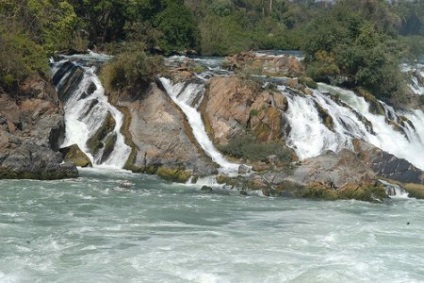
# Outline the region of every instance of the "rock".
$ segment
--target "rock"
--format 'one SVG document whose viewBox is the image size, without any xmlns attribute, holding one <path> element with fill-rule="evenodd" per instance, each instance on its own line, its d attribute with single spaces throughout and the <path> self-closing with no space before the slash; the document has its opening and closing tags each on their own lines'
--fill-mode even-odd
<svg viewBox="0 0 424 283">
<path fill-rule="evenodd" d="M 347 184 L 357 184 L 374 179 L 376 175 L 373 171 L 360 160 L 355 153 L 347 149 L 342 149 L 338 154 L 331 151 L 326 152 L 317 157 L 304 160 L 301 165 L 294 169 L 292 177 L 296 182 L 304 185 L 320 183 L 328 187 L 339 188 Z"/>
<path fill-rule="evenodd" d="M 232 137 L 245 134 L 246 129 L 251 129 L 257 138 L 263 141 L 272 141 L 279 140 L 282 136 L 283 119 L 280 110 L 287 110 L 287 101 L 281 93 L 270 92 L 261 88 L 258 84 L 251 81 L 244 81 L 236 77 L 214 77 L 209 82 L 209 86 L 207 90 L 206 97 L 203 102 L 201 109 L 205 123 L 211 137 L 216 144 L 226 145 Z M 277 108 L 281 106 L 281 109 Z"/>
<path fill-rule="evenodd" d="M 59 100 L 53 86 L 44 79 L 40 77 L 32 77 L 23 82 L 20 86 L 18 92 L 18 98 L 13 99 L 8 95 L 3 93 L 0 97 L 0 116 L 4 119 L 7 127 L 0 127 L 0 178 L 57 179 L 74 177 L 78 177 L 78 172 L 75 166 L 70 163 L 64 163 L 61 154 L 57 152 L 60 145 L 63 141 L 65 130 L 62 105 Z"/>
<path fill-rule="evenodd" d="M 197 143 L 188 124 L 184 115 L 163 90 L 162 90 L 153 82 L 147 91 L 136 95 L 137 99 L 133 100 L 118 100 L 117 103 L 123 110 L 126 116 L 131 116 L 130 122 L 126 124 L 125 135 L 132 138 L 133 146 L 133 152 L 129 159 L 127 168 L 137 171 L 141 171 L 151 173 L 157 173 L 159 168 L 163 167 L 163 176 L 167 176 L 170 174 L 164 174 L 169 170 L 176 170 L 179 172 L 191 172 L 191 174 L 203 176 L 213 174 L 217 172 L 215 164 L 212 161 L 203 151 Z"/>
<path fill-rule="evenodd" d="M 40 146 L 27 140 L 15 149 L 11 151 L 3 161 L 0 167 L 0 178 L 4 178 L 47 179 L 47 180 L 54 179 L 71 178 L 78 177 L 78 172 L 73 164 L 66 163 L 62 164 L 62 159 L 60 153 L 56 153 L 48 148 Z"/>
<path fill-rule="evenodd" d="M 213 189 L 211 187 L 207 186 L 202 186 L 201 190 L 202 192 L 206 192 L 209 193 L 213 191 Z"/>
<path fill-rule="evenodd" d="M 86 154 L 83 152 L 81 150 L 76 144 L 73 144 L 73 145 L 59 149 L 62 154 L 63 158 L 65 162 L 71 162 L 76 165 L 74 166 L 83 167 L 92 167 L 92 163 Z"/>
<path fill-rule="evenodd" d="M 239 174 L 248 174 L 251 170 L 251 168 L 246 165 L 243 164 L 239 166 L 238 171 Z"/>
<path fill-rule="evenodd" d="M 259 55 L 253 52 L 245 51 L 226 58 L 225 64 L 229 70 L 235 71 L 239 71 L 256 73 L 273 76 L 281 76 L 296 77 L 301 75 L 305 73 L 305 69 L 303 65 L 296 57 L 287 55 L 279 56 L 267 55 L 265 54 Z"/>
<path fill-rule="evenodd" d="M 81 66 L 76 65 L 71 62 L 65 62 L 55 74 L 53 77 L 53 81 L 59 90 L 57 91 L 60 95 L 60 99 L 64 104 L 79 86 L 79 82 L 80 83 L 84 76 L 84 71 Z M 68 73 L 70 74 L 65 77 L 63 76 Z M 59 83 L 63 78 L 63 81 L 60 85 Z"/>
<path fill-rule="evenodd" d="M 395 156 L 384 151 L 366 142 L 355 139 L 354 144 L 355 149 L 363 163 L 373 170 L 378 176 L 406 183 L 424 184 L 424 172 L 417 168 L 407 161 L 403 159 L 395 157 Z"/>
</svg>

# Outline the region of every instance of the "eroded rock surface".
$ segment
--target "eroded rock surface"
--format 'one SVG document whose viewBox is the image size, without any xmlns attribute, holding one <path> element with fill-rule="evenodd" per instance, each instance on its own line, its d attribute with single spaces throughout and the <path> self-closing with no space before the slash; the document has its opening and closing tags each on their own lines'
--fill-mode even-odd
<svg viewBox="0 0 424 283">
<path fill-rule="evenodd" d="M 172 101 L 165 92 L 156 85 L 156 83 L 152 83 L 146 93 L 136 97 L 132 97 L 121 95 L 118 102 L 121 108 L 126 107 L 126 114 L 130 116 L 130 121 L 128 125 L 128 132 L 134 144 L 134 151 L 130 160 L 129 167 L 136 168 L 144 172 L 156 172 L 159 167 L 178 169 L 191 172 L 195 175 L 208 175 L 216 173 L 216 166 L 209 157 L 207 157 L 198 145 L 186 120 L 184 115 Z"/>
<path fill-rule="evenodd" d="M 63 159 L 61 155 L 58 151 L 59 147 L 63 140 L 65 128 L 62 106 L 52 85 L 43 78 L 38 77 L 26 80 L 20 87 L 17 93 L 12 96 L 0 90 L 0 178 L 58 179 L 72 177 L 77 177 L 78 173 L 74 165 L 69 163 L 62 163 Z"/>
</svg>

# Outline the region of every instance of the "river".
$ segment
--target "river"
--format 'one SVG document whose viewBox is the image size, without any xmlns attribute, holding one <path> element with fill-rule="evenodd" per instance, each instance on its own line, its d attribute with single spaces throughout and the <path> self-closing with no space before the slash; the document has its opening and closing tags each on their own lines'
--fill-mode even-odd
<svg viewBox="0 0 424 283">
<path fill-rule="evenodd" d="M 395 199 L 392 205 L 367 203 L 358 201 L 317 201 L 240 195 L 236 192 L 214 194 L 201 192 L 199 186 L 178 185 L 163 182 L 153 176 L 133 174 L 127 172 L 97 168 L 81 171 L 81 177 L 74 180 L 46 181 L 14 180 L 0 180 L 0 282 L 239 282 L 424 282 L 424 201 L 412 199 Z"/>
</svg>

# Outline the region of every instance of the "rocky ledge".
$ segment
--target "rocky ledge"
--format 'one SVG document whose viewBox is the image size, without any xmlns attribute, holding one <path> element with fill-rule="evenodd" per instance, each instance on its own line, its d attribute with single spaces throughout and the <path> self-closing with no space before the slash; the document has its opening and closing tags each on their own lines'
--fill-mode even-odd
<svg viewBox="0 0 424 283">
<path fill-rule="evenodd" d="M 45 78 L 37 77 L 28 79 L 20 85 L 18 90 L 12 93 L 7 93 L 0 89 L 0 178 L 27 179 L 43 179 L 47 180 L 78 177 L 78 172 L 74 164 L 63 162 L 62 156 L 59 152 L 59 146 L 63 141 L 65 129 L 62 106 L 55 90 Z"/>
<path fill-rule="evenodd" d="M 199 109 L 201 113 L 209 136 L 218 149 L 234 162 L 251 166 L 252 172 L 234 177 L 219 175 L 217 181 L 227 188 L 240 190 L 242 194 L 258 191 L 267 196 L 284 196 L 326 199 L 357 199 L 376 202 L 383 202 L 389 198 L 379 178 L 403 185 L 414 197 L 424 197 L 424 173 L 404 159 L 398 158 L 362 140 L 355 140 L 353 149 L 343 149 L 339 152 L 327 151 L 316 157 L 300 161 L 293 149 L 286 146 L 286 139 L 291 128 L 283 113 L 288 110 L 287 97 L 274 87 L 272 83 L 276 81 L 287 86 L 288 95 L 310 96 L 317 85 L 306 76 L 301 62 L 291 56 L 273 56 L 259 55 L 252 52 L 245 52 L 226 59 L 226 66 L 235 73 L 225 76 L 216 76 L 207 80 L 205 96 Z M 325 109 L 318 107 L 320 118 L 329 130 L 333 130 L 334 124 L 332 118 Z M 178 68 L 172 72 L 175 81 L 181 81 L 184 77 L 188 82 L 196 76 L 188 74 L 186 67 L 180 73 Z"/>
</svg>

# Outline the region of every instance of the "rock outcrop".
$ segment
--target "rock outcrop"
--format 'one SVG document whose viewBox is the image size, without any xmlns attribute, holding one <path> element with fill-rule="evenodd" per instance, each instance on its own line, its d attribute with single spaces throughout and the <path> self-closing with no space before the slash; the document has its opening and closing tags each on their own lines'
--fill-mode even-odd
<svg viewBox="0 0 424 283">
<path fill-rule="evenodd" d="M 74 144 L 60 149 L 59 151 L 60 151 L 63 157 L 65 162 L 71 162 L 77 166 L 80 167 L 92 167 L 92 163 L 87 155 L 80 149 L 78 145 Z"/>
<path fill-rule="evenodd" d="M 64 137 L 65 126 L 63 115 L 63 109 L 55 90 L 49 82 L 42 78 L 30 78 L 22 83 L 17 93 L 12 97 L 4 92 L 0 93 L 0 178 L 58 179 L 73 177 L 77 177 L 78 173 L 75 166 L 70 163 L 63 163 L 62 155 L 58 151 Z"/>
<path fill-rule="evenodd" d="M 288 55 L 280 56 L 276 56 L 264 54 L 255 54 L 257 53 L 246 51 L 248 52 L 242 52 L 226 58 L 226 62 L 225 63 L 230 70 L 242 70 L 246 72 L 254 73 L 264 75 L 274 76 L 297 77 L 304 74 L 305 70 L 303 65 L 295 57 Z"/>
<path fill-rule="evenodd" d="M 207 157 L 198 145 L 186 120 L 184 115 L 172 101 L 164 91 L 158 87 L 156 83 L 152 83 L 146 93 L 133 96 L 121 93 L 115 103 L 123 110 L 128 119 L 124 131 L 133 144 L 133 152 L 126 167 L 135 171 L 151 173 L 156 173 L 166 178 L 172 180 L 174 176 L 178 181 L 186 181 L 192 175 L 200 176 L 213 174 L 217 172 L 216 166 L 209 157 Z"/>
<path fill-rule="evenodd" d="M 376 147 L 370 144 L 360 140 L 355 140 L 354 144 L 355 146 L 355 150 L 358 154 L 359 158 L 380 177 L 381 177 L 406 183 L 424 184 L 424 172 L 411 164 L 411 163 L 404 159 L 399 158 Z"/>
</svg>

